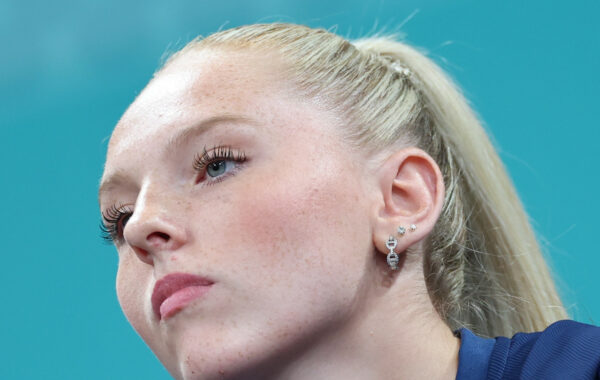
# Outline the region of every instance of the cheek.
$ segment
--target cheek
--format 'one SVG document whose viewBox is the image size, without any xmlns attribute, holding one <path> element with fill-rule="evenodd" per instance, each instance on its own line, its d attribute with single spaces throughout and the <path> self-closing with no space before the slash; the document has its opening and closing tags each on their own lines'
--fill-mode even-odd
<svg viewBox="0 0 600 380">
<path fill-rule="evenodd" d="M 141 337 L 148 343 L 151 339 L 151 335 L 150 324 L 144 312 L 144 301 L 147 297 L 148 283 L 151 277 L 151 269 L 143 268 L 148 266 L 140 261 L 132 254 L 125 253 L 120 255 L 119 264 L 116 281 L 117 297 L 124 313 L 129 322 Z"/>
<path fill-rule="evenodd" d="M 282 294 L 282 286 L 292 291 L 296 285 L 303 288 L 297 291 L 309 294 L 308 287 L 325 296 L 328 290 L 340 296 L 339 292 L 352 293 L 360 280 L 366 265 L 366 254 L 368 250 L 364 242 L 369 242 L 369 229 L 365 207 L 360 206 L 359 187 L 354 173 L 344 167 L 321 163 L 313 165 L 314 169 L 307 177 L 305 168 L 286 169 L 287 176 L 280 176 L 262 183 L 258 182 L 244 193 L 244 201 L 235 202 L 238 207 L 234 229 L 241 245 L 249 248 L 240 255 L 247 256 L 247 262 L 253 263 L 255 271 L 262 273 L 262 280 L 272 285 Z"/>
</svg>

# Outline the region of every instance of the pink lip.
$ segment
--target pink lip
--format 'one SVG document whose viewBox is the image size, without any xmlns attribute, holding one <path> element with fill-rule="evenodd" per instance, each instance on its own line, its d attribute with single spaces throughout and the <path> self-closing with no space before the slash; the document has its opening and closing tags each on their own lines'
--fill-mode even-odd
<svg viewBox="0 0 600 380">
<path fill-rule="evenodd" d="M 191 302 L 206 293 L 214 282 L 206 278 L 191 274 L 183 273 L 172 273 L 164 277 L 156 282 L 151 299 L 153 310 L 156 316 L 160 319 L 165 319 L 173 315 L 182 309 Z"/>
</svg>

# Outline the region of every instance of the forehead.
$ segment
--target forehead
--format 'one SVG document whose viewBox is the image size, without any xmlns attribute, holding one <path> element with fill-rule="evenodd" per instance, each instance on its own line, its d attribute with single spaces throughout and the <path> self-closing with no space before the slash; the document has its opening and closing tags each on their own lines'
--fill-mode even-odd
<svg viewBox="0 0 600 380">
<path fill-rule="evenodd" d="M 207 118 L 222 114 L 265 113 L 267 104 L 282 98 L 283 94 L 292 95 L 288 86 L 284 85 L 283 65 L 275 56 L 246 52 L 213 50 L 189 51 L 169 64 L 152 80 L 127 110 L 115 128 L 110 142 L 108 159 L 122 147 L 158 134 L 167 134 L 178 128 L 197 121 L 201 118 Z"/>
</svg>

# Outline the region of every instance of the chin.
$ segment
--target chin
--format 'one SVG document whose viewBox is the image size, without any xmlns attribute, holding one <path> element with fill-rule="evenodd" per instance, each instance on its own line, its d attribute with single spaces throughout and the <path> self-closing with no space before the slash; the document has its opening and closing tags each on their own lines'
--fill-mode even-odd
<svg viewBox="0 0 600 380">
<path fill-rule="evenodd" d="M 218 379 L 241 380 L 264 379 L 268 375 L 264 372 L 269 366 L 265 364 L 270 361 L 271 353 L 266 352 L 259 347 L 251 347 L 247 345 L 221 343 L 219 347 L 208 344 L 204 344 L 190 337 L 183 342 L 171 363 L 163 363 L 174 378 L 189 380 L 209 380 Z"/>
<path fill-rule="evenodd" d="M 255 334 L 250 333 L 253 329 L 240 326 L 240 329 L 228 328 L 224 321 L 217 326 L 188 326 L 184 329 L 174 329 L 170 331 L 166 344 L 154 351 L 161 362 L 175 379 L 196 380 L 228 379 L 245 380 L 264 379 L 270 377 L 265 371 L 272 371 L 275 363 L 279 361 L 276 357 L 280 350 L 274 345 L 274 340 L 259 333 Z"/>
</svg>

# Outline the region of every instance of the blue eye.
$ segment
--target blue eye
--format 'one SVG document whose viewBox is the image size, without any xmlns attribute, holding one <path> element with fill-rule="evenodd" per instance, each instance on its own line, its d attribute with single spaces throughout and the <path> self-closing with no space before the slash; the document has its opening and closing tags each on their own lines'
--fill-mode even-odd
<svg viewBox="0 0 600 380">
<path fill-rule="evenodd" d="M 211 163 L 207 165 L 206 173 L 211 177 L 216 177 L 225 173 L 227 165 L 226 164 L 231 161 L 221 160 L 220 161 L 216 161 Z"/>
<path fill-rule="evenodd" d="M 197 181 L 200 182 L 205 179 L 204 174 L 211 178 L 217 178 L 214 180 L 210 180 L 207 182 L 216 182 L 227 175 L 226 174 L 235 168 L 237 164 L 243 163 L 246 159 L 244 152 L 235 152 L 230 146 L 218 146 L 209 151 L 204 148 L 203 153 L 196 156 L 194 160 L 193 167 L 201 176 Z"/>
</svg>

